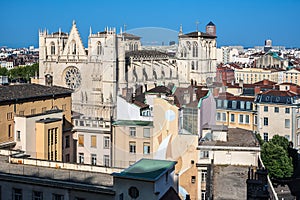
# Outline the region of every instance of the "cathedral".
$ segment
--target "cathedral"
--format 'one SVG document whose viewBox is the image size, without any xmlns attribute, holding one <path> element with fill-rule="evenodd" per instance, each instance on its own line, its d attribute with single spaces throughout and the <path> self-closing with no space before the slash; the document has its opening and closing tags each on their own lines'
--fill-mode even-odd
<svg viewBox="0 0 300 200">
<path fill-rule="evenodd" d="M 175 57 L 162 52 L 151 50 L 142 50 L 140 37 L 125 32 L 117 34 L 115 28 L 106 28 L 104 31 L 95 33 L 90 32 L 88 39 L 88 47 L 85 48 L 74 20 L 72 26 L 70 33 L 65 33 L 60 31 L 49 34 L 47 31 L 39 31 L 39 65 L 40 83 L 47 85 L 57 85 L 67 87 L 74 90 L 72 97 L 73 106 L 72 110 L 87 116 L 94 118 L 101 118 L 109 120 L 116 115 L 116 97 L 129 91 L 136 94 L 143 92 L 159 85 L 163 85 L 171 87 L 176 86 L 186 86 L 190 84 L 209 84 L 213 81 L 216 71 L 216 26 L 211 22 L 207 24 L 205 33 L 199 31 L 183 34 L 181 26 L 178 36 L 178 49 Z"/>
<path fill-rule="evenodd" d="M 39 31 L 39 78 L 40 84 L 61 86 L 73 89 L 72 97 L 73 125 L 73 139 L 77 142 L 75 160 L 79 163 L 87 163 L 87 159 L 93 164 L 112 166 L 112 154 L 110 150 L 112 139 L 112 122 L 117 118 L 117 96 L 130 97 L 138 95 L 155 87 L 164 85 L 171 89 L 175 86 L 185 87 L 191 84 L 194 85 L 211 84 L 214 79 L 216 71 L 216 33 L 215 25 L 210 22 L 206 27 L 206 33 L 196 31 L 191 33 L 183 34 L 181 26 L 178 36 L 178 49 L 176 55 L 172 55 L 155 50 L 143 50 L 139 36 L 134 35 L 124 32 L 117 33 L 115 28 L 105 28 L 105 31 L 93 33 L 91 29 L 88 38 L 88 47 L 85 48 L 74 20 L 69 34 L 61 31 L 50 33 L 43 31 Z M 63 157 L 63 161 L 69 160 Z"/>
</svg>

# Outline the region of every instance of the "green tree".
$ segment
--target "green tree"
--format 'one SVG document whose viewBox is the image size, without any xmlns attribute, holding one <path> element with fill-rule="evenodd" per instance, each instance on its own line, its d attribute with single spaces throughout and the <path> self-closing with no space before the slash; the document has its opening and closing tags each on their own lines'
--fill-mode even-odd
<svg viewBox="0 0 300 200">
<path fill-rule="evenodd" d="M 272 143 L 280 146 L 286 151 L 287 151 L 289 146 L 289 142 L 287 138 L 277 135 L 276 135 L 269 141 L 272 142 Z"/>
<path fill-rule="evenodd" d="M 279 136 L 274 137 L 268 142 L 263 142 L 261 154 L 262 160 L 266 168 L 268 169 L 270 177 L 277 178 L 284 178 L 291 177 L 293 173 L 293 169 L 292 160 L 288 155 L 286 144 L 286 140 L 288 146 L 288 142 L 286 138 Z"/>
<path fill-rule="evenodd" d="M 8 74 L 8 72 L 7 68 L 4 67 L 0 67 L 0 76 L 7 76 Z"/>
<path fill-rule="evenodd" d="M 39 67 L 38 63 L 32 65 L 21 67 L 16 67 L 10 70 L 9 70 L 8 74 L 10 79 L 23 79 L 27 81 L 29 81 L 31 77 L 38 76 L 39 68 Z"/>
</svg>

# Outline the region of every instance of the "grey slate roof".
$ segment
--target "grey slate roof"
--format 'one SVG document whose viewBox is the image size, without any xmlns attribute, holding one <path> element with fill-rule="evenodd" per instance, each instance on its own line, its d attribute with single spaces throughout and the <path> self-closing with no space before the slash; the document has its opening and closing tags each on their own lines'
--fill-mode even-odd
<svg viewBox="0 0 300 200">
<path fill-rule="evenodd" d="M 47 98 L 51 98 L 56 97 L 62 95 L 70 95 L 74 91 L 72 90 L 67 88 L 56 86 L 47 86 L 36 84 L 20 84 L 16 85 L 8 85 L 0 86 L 0 103 L 14 101 L 18 100 L 19 101 L 24 101 L 32 99 Z"/>
</svg>

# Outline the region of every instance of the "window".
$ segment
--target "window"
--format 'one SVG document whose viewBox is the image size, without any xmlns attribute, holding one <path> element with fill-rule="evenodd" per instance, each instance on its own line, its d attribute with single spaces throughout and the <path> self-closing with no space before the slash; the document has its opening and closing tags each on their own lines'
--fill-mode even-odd
<svg viewBox="0 0 300 200">
<path fill-rule="evenodd" d="M 257 125 L 258 119 L 258 117 L 256 116 L 254 116 L 254 125 Z"/>
<path fill-rule="evenodd" d="M 279 113 L 279 107 L 274 107 L 274 111 L 275 113 Z"/>
<path fill-rule="evenodd" d="M 7 114 L 7 120 L 12 120 L 13 118 L 13 114 L 14 113 L 10 112 L 8 113 Z"/>
<path fill-rule="evenodd" d="M 217 112 L 217 117 L 216 115 L 217 120 L 216 118 L 217 121 L 221 121 L 221 113 Z"/>
<path fill-rule="evenodd" d="M 95 154 L 91 154 L 91 165 L 96 165 L 97 163 L 97 155 Z"/>
<path fill-rule="evenodd" d="M 20 136 L 21 132 L 20 131 L 16 131 L 16 135 L 17 141 L 20 141 L 21 140 Z"/>
<path fill-rule="evenodd" d="M 84 145 L 84 135 L 79 135 L 78 138 L 78 142 L 79 146 L 83 147 Z"/>
<path fill-rule="evenodd" d="M 268 133 L 263 133 L 264 142 L 265 140 L 267 143 L 268 139 Z"/>
<path fill-rule="evenodd" d="M 222 104 L 222 100 L 218 99 L 217 102 L 217 107 L 220 108 Z"/>
<path fill-rule="evenodd" d="M 288 113 L 286 114 L 290 113 L 290 108 L 285 108 L 285 113 Z"/>
<path fill-rule="evenodd" d="M 191 176 L 191 182 L 193 185 L 196 181 L 196 176 Z"/>
<path fill-rule="evenodd" d="M 249 110 L 251 109 L 251 102 L 248 102 L 247 100 L 246 105 L 246 109 Z"/>
<path fill-rule="evenodd" d="M 65 148 L 69 148 L 70 146 L 70 137 L 68 134 L 65 138 Z"/>
<path fill-rule="evenodd" d="M 110 160 L 109 155 L 104 155 L 103 159 L 105 160 L 103 160 L 104 166 L 110 166 Z"/>
<path fill-rule="evenodd" d="M 37 114 L 36 113 L 36 109 L 31 109 L 31 115 Z"/>
<path fill-rule="evenodd" d="M 33 191 L 32 195 L 32 199 L 35 200 L 42 200 L 43 198 L 43 193 L 39 191 Z"/>
<path fill-rule="evenodd" d="M 195 69 L 194 65 L 194 61 L 192 61 L 191 64 L 191 70 L 194 70 Z"/>
<path fill-rule="evenodd" d="M 12 125 L 10 123 L 8 126 L 8 138 L 11 138 L 12 136 Z"/>
<path fill-rule="evenodd" d="M 124 200 L 124 194 L 122 192 L 119 196 L 119 200 Z"/>
<path fill-rule="evenodd" d="M 64 195 L 58 194 L 52 194 L 52 200 L 64 200 Z"/>
<path fill-rule="evenodd" d="M 202 170 L 201 173 L 201 182 L 206 182 L 207 174 L 207 170 Z"/>
<path fill-rule="evenodd" d="M 150 154 L 150 143 L 146 142 L 143 144 L 143 150 L 144 154 Z"/>
<path fill-rule="evenodd" d="M 268 126 L 268 118 L 266 117 L 264 117 L 264 126 Z"/>
<path fill-rule="evenodd" d="M 129 127 L 130 131 L 130 136 L 135 137 L 136 135 L 136 128 L 134 127 Z"/>
<path fill-rule="evenodd" d="M 50 51 L 51 55 L 55 55 L 55 45 L 52 41 L 51 46 L 51 53 Z"/>
<path fill-rule="evenodd" d="M 225 121 L 226 123 L 226 113 L 222 113 L 222 121 Z"/>
<path fill-rule="evenodd" d="M 144 128 L 143 132 L 144 130 L 143 134 L 145 138 L 150 138 L 150 128 Z"/>
<path fill-rule="evenodd" d="M 129 152 L 132 153 L 136 153 L 136 143 L 134 142 L 130 142 L 129 145 Z"/>
<path fill-rule="evenodd" d="M 230 117 L 230 122 L 235 122 L 235 114 L 231 114 Z"/>
<path fill-rule="evenodd" d="M 236 101 L 232 101 L 232 109 L 236 109 L 237 102 Z"/>
<path fill-rule="evenodd" d="M 290 128 L 290 119 L 285 119 L 285 128 Z"/>
<path fill-rule="evenodd" d="M 240 124 L 244 123 L 244 115 L 243 114 L 239 114 L 239 123 L 242 123 Z"/>
<path fill-rule="evenodd" d="M 201 200 L 205 200 L 206 198 L 206 190 L 201 190 Z"/>
<path fill-rule="evenodd" d="M 97 45 L 97 55 L 101 55 L 102 53 L 102 47 L 101 42 L 98 42 Z"/>
<path fill-rule="evenodd" d="M 24 111 L 19 111 L 19 115 L 22 116 L 24 116 Z"/>
<path fill-rule="evenodd" d="M 245 109 L 245 102 L 244 101 L 240 101 L 240 109 Z"/>
<path fill-rule="evenodd" d="M 48 108 L 44 107 L 42 109 L 42 113 L 45 113 L 47 109 Z"/>
<path fill-rule="evenodd" d="M 80 164 L 84 164 L 84 153 L 79 153 L 79 162 Z"/>
<path fill-rule="evenodd" d="M 110 147 L 110 138 L 106 136 L 104 138 L 104 148 L 106 149 Z"/>
<path fill-rule="evenodd" d="M 22 200 L 22 189 L 13 188 L 13 200 Z"/>
<path fill-rule="evenodd" d="M 209 158 L 209 151 L 200 151 L 200 159 L 204 159 Z"/>
<path fill-rule="evenodd" d="M 245 115 L 245 122 L 246 124 L 250 124 L 250 120 L 249 115 Z"/>
<path fill-rule="evenodd" d="M 223 103 L 223 107 L 226 108 L 228 107 L 228 100 L 224 100 Z"/>
<path fill-rule="evenodd" d="M 264 106 L 264 112 L 268 112 L 268 106 Z"/>
<path fill-rule="evenodd" d="M 97 137 L 94 135 L 92 135 L 91 138 L 91 147 L 96 148 L 97 147 L 97 143 L 96 145 L 97 141 Z"/>
</svg>

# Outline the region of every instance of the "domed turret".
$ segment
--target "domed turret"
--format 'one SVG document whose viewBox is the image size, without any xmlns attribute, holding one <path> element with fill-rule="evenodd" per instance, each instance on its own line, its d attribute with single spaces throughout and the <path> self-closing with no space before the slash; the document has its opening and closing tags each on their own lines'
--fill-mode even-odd
<svg viewBox="0 0 300 200">
<path fill-rule="evenodd" d="M 206 33 L 211 35 L 216 36 L 216 27 L 214 23 L 210 21 L 206 26 Z"/>
</svg>

